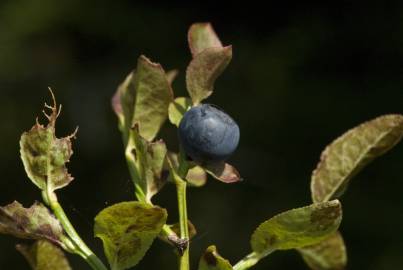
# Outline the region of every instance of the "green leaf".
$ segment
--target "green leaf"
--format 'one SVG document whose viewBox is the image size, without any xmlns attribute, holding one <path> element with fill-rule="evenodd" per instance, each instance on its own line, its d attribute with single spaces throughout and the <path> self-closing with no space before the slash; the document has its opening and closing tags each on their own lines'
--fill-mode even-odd
<svg viewBox="0 0 403 270">
<path fill-rule="evenodd" d="M 167 219 L 167 213 L 165 209 L 144 203 L 134 201 L 132 202 L 124 202 L 113 205 L 101 211 L 95 218 L 95 225 L 94 232 L 96 237 L 100 238 L 103 242 L 105 254 L 110 264 L 112 270 L 120 270 L 127 269 L 134 266 L 142 259 L 154 240 L 160 232 Z"/>
<path fill-rule="evenodd" d="M 304 260 L 311 269 L 316 270 L 340 270 L 344 269 L 347 263 L 347 259 L 346 248 L 342 237 L 340 233 L 336 232 L 329 237 L 315 245 L 305 247 L 298 250 L 302 255 Z"/>
<path fill-rule="evenodd" d="M 232 57 L 232 49 L 231 45 L 226 47 L 214 47 L 208 48 L 196 55 L 189 65 L 186 72 L 186 81 L 187 89 L 191 97 L 193 104 L 197 105 L 212 94 L 214 88 L 214 84 L 219 75 L 222 73 L 229 63 Z"/>
<path fill-rule="evenodd" d="M 191 26 L 188 33 L 188 38 L 189 46 L 193 56 L 193 59 L 189 65 L 186 72 L 186 83 L 188 91 L 194 104 L 196 105 L 211 95 L 213 90 L 215 81 L 224 70 L 229 63 L 232 57 L 232 46 L 223 47 L 223 46 L 210 23 L 196 23 Z"/>
<path fill-rule="evenodd" d="M 12 235 L 19 238 L 32 239 L 46 239 L 63 247 L 62 239 L 65 237 L 64 232 L 60 223 L 50 212 L 45 206 L 38 202 L 36 202 L 29 208 L 24 208 L 19 202 L 16 201 L 4 207 L 0 207 L 0 233 Z"/>
<path fill-rule="evenodd" d="M 213 47 L 222 47 L 222 44 L 215 32 L 211 24 L 209 23 L 194 23 L 190 28 L 188 32 L 188 41 L 191 52 L 194 57 L 205 49 Z"/>
<path fill-rule="evenodd" d="M 342 214 L 340 201 L 335 200 L 329 202 L 319 203 L 308 206 L 287 211 L 275 216 L 261 224 L 255 231 L 251 238 L 252 251 L 262 254 L 268 254 L 275 250 L 282 250 L 293 249 L 315 244 L 323 240 L 328 237 L 337 230 L 341 222 Z"/>
<path fill-rule="evenodd" d="M 151 201 L 151 199 L 163 186 L 166 182 L 167 176 L 163 174 L 163 169 L 167 152 L 166 144 L 161 140 L 153 142 L 148 142 L 147 140 L 140 136 L 138 128 L 136 124 L 130 131 L 130 136 L 134 141 L 127 146 L 132 148 L 130 152 L 134 155 L 136 162 L 136 167 L 138 175 L 137 184 L 139 184 L 143 191 L 148 201 Z"/>
<path fill-rule="evenodd" d="M 135 124 L 139 124 L 140 135 L 150 142 L 154 139 L 168 115 L 168 107 L 173 98 L 172 90 L 167 75 L 160 64 L 154 63 L 142 55 L 138 59 L 136 72 L 131 72 L 126 78 L 124 82 L 118 87 L 118 93 L 120 93 L 121 105 L 124 117 L 124 125 L 126 132 Z M 114 110 L 119 112 L 119 103 L 115 101 Z"/>
<path fill-rule="evenodd" d="M 51 109 L 51 114 L 48 115 L 44 112 L 49 121 L 47 126 L 40 125 L 37 120 L 36 126 L 33 126 L 31 130 L 22 134 L 20 142 L 20 152 L 26 173 L 32 182 L 41 189 L 51 191 L 67 186 L 73 179 L 67 170 L 66 165 L 70 158 L 73 152 L 72 149 L 71 139 L 75 136 L 76 131 L 71 135 L 60 139 L 55 136 L 55 128 L 56 120 L 60 112 L 57 108 L 56 102 L 53 96 L 54 105 L 51 107 L 45 104 L 46 108 Z"/>
<path fill-rule="evenodd" d="M 200 187 L 204 185 L 206 183 L 207 179 L 207 175 L 205 169 L 197 165 L 190 163 L 190 167 L 186 176 L 186 180 L 191 187 Z M 175 171 L 179 168 L 178 153 L 169 152 L 168 155 L 171 162 L 174 167 Z M 164 170 L 169 171 L 169 164 L 166 162 L 164 165 Z"/>
<path fill-rule="evenodd" d="M 217 251 L 215 246 L 213 244 L 211 247 L 210 245 L 202 256 L 199 262 L 199 266 L 198 269 L 201 270 L 231 270 L 233 269 L 229 261 L 220 256 Z"/>
<path fill-rule="evenodd" d="M 154 139 L 160 128 L 168 116 L 168 108 L 169 104 L 173 99 L 173 93 L 170 84 L 167 79 L 165 72 L 160 64 L 154 63 L 144 56 L 140 56 L 137 66 L 136 87 L 136 96 L 133 119 L 133 125 L 138 122 L 141 136 L 150 141 Z"/>
<path fill-rule="evenodd" d="M 200 187 L 206 184 L 207 179 L 207 175 L 205 171 L 202 167 L 199 166 L 195 166 L 189 169 L 186 177 L 186 181 L 190 184 L 190 186 L 196 187 Z"/>
<path fill-rule="evenodd" d="M 133 116 L 136 93 L 135 83 L 136 73 L 137 72 L 133 71 L 128 74 L 124 81 L 119 85 L 117 90 L 115 94 L 112 99 L 112 106 L 116 115 L 117 115 L 119 122 L 119 127 L 122 132 L 128 133 L 132 125 Z"/>
<path fill-rule="evenodd" d="M 227 183 L 233 183 L 237 182 L 242 181 L 242 179 L 239 173 L 236 169 L 236 168 L 229 164 L 224 162 L 220 162 L 218 163 L 208 164 L 203 166 L 203 167 L 206 171 L 208 173 L 216 179 L 222 182 Z"/>
<path fill-rule="evenodd" d="M 37 240 L 34 244 L 30 246 L 21 244 L 16 247 L 18 251 L 20 251 L 27 260 L 33 270 L 70 270 L 72 269 L 69 263 L 62 250 L 48 241 L 44 240 Z"/>
<path fill-rule="evenodd" d="M 314 202 L 320 202 L 339 197 L 343 193 L 352 177 L 356 175 L 360 170 L 377 157 L 388 151 L 400 141 L 403 135 L 403 115 L 385 115 L 364 123 L 348 131 L 329 145 L 323 152 L 319 163 L 312 176 L 311 183 L 311 188 L 312 198 Z"/>
<path fill-rule="evenodd" d="M 186 111 L 192 106 L 192 103 L 190 99 L 185 97 L 179 97 L 169 104 L 168 113 L 170 122 L 176 126 L 178 127 L 181 120 Z"/>
</svg>

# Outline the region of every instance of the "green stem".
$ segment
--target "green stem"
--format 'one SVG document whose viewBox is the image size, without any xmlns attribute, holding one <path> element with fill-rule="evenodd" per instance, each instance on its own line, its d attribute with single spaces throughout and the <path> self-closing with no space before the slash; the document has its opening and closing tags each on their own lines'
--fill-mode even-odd
<svg viewBox="0 0 403 270">
<path fill-rule="evenodd" d="M 178 173 L 174 176 L 176 187 L 176 191 L 178 199 L 179 221 L 179 226 L 181 234 L 180 236 L 184 244 L 183 247 L 181 256 L 179 259 L 179 270 L 189 270 L 189 244 L 189 234 L 188 221 L 187 210 L 186 191 L 187 183 L 185 179 L 187 174 L 189 170 L 189 165 L 186 159 L 186 155 L 181 146 L 179 153 L 179 164 Z"/>
<path fill-rule="evenodd" d="M 234 267 L 233 265 L 233 270 L 244 270 L 248 269 L 256 264 L 261 258 L 258 253 L 253 252 L 249 254 L 235 265 Z"/>
<path fill-rule="evenodd" d="M 188 221 L 187 212 L 186 193 L 186 189 L 187 183 L 181 179 L 176 180 L 177 193 L 178 205 L 179 215 L 180 235 L 181 239 L 186 241 L 179 258 L 179 270 L 189 270 L 189 236 Z"/>
<path fill-rule="evenodd" d="M 141 178 L 145 177 L 144 172 L 144 168 L 140 165 L 141 161 L 136 161 L 136 159 L 141 160 L 142 156 L 138 154 L 136 158 L 133 153 L 134 149 L 136 149 L 136 143 L 139 148 L 139 138 L 135 135 L 133 133 L 130 139 L 130 131 L 123 131 L 123 139 L 125 150 L 125 155 L 130 175 L 135 187 L 135 195 L 138 201 L 143 202 L 152 205 L 152 203 L 146 196 L 142 188 L 139 183 Z M 160 234 L 160 239 L 161 239 L 177 247 L 179 246 L 181 242 L 179 238 L 175 232 L 165 223 Z"/>
<path fill-rule="evenodd" d="M 181 150 L 179 156 L 179 167 L 177 171 L 174 170 L 171 163 L 171 173 L 173 177 L 174 181 L 176 185 L 178 205 L 180 234 L 181 245 L 179 245 L 179 250 L 180 254 L 179 261 L 179 270 L 189 270 L 189 231 L 188 227 L 187 206 L 186 194 L 187 182 L 184 180 L 187 174 L 189 167 L 182 149 Z"/>
<path fill-rule="evenodd" d="M 48 194 L 44 197 L 45 202 L 48 202 L 50 207 L 55 215 L 62 225 L 65 231 L 75 246 L 75 250 L 72 251 L 79 255 L 95 270 L 107 270 L 106 266 L 102 262 L 90 249 L 80 237 L 69 220 L 62 207 L 57 200 L 56 194 L 52 193 Z"/>
</svg>

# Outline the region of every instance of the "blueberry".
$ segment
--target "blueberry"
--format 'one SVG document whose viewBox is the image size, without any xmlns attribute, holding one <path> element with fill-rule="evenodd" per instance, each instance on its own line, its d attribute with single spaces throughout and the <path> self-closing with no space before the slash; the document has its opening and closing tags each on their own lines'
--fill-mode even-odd
<svg viewBox="0 0 403 270">
<path fill-rule="evenodd" d="M 222 161 L 226 160 L 236 149 L 240 138 L 240 131 L 238 126 L 234 120 L 227 114 L 221 110 L 211 105 L 203 104 L 191 108 L 190 110 L 185 113 L 179 125 L 178 133 L 180 142 L 186 154 L 193 160 L 203 164 Z"/>
</svg>

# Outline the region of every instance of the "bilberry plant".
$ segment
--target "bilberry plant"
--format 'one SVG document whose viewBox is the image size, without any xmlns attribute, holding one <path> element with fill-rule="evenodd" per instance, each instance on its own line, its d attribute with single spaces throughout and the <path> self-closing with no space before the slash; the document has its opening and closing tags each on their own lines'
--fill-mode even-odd
<svg viewBox="0 0 403 270">
<path fill-rule="evenodd" d="M 223 46 L 210 24 L 198 23 L 190 27 L 188 38 L 192 59 L 186 71 L 186 85 L 190 97 L 174 97 L 172 86 L 177 71 L 165 72 L 160 64 L 154 63 L 144 56 L 138 57 L 137 66 L 119 86 L 112 100 L 112 105 L 117 118 L 123 141 L 124 153 L 134 188 L 133 200 L 115 204 L 104 209 L 95 217 L 94 232 L 96 237 L 102 240 L 108 266 L 97 257 L 80 237 L 66 215 L 57 197 L 57 190 L 68 186 L 73 179 L 66 167 L 72 154 L 72 141 L 77 132 L 63 138 L 56 137 L 56 123 L 61 111 L 52 92 L 53 105 L 45 105 L 44 114 L 48 123 L 43 125 L 37 120 L 35 125 L 21 136 L 20 144 L 21 156 L 27 176 L 41 192 L 43 202 L 36 202 L 28 209 L 16 201 L 0 208 L 0 233 L 10 234 L 20 238 L 35 240 L 32 244 L 17 245 L 17 249 L 24 255 L 34 270 L 67 270 L 72 269 L 63 251 L 81 256 L 93 270 L 123 270 L 136 266 L 156 239 L 164 241 L 175 248 L 179 270 L 190 270 L 189 262 L 191 238 L 196 234 L 195 226 L 188 220 L 186 191 L 188 186 L 202 187 L 208 175 L 226 184 L 239 182 L 241 178 L 239 172 L 225 160 L 236 150 L 240 136 L 239 127 L 233 119 L 217 107 L 203 103 L 213 92 L 215 81 L 228 65 L 232 57 L 232 46 Z M 311 179 L 312 204 L 283 212 L 261 223 L 252 234 L 250 240 L 251 252 L 234 264 L 223 258 L 213 245 L 206 248 L 205 253 L 200 256 L 198 270 L 247 270 L 276 250 L 298 250 L 309 267 L 318 270 L 343 269 L 347 262 L 346 250 L 342 236 L 338 230 L 342 217 L 341 204 L 338 199 L 345 191 L 352 178 L 371 161 L 385 153 L 401 140 L 403 133 L 403 116 L 397 114 L 382 116 L 353 128 L 331 143 L 323 152 Z M 153 197 L 167 184 L 175 184 L 179 216 L 179 223 L 167 224 L 167 210 L 153 203 Z M 157 138 L 160 128 L 167 119 L 178 128 L 180 147 L 178 152 L 168 150 L 164 141 Z"/>
</svg>

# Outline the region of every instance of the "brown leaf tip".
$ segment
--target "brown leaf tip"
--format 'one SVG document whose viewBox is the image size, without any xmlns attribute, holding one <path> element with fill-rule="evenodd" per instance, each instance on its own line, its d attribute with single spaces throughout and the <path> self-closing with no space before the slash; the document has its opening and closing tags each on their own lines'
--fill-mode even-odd
<svg viewBox="0 0 403 270">
<path fill-rule="evenodd" d="M 149 58 L 144 55 L 140 55 L 139 59 L 137 60 L 140 61 L 145 62 L 147 64 L 151 66 L 155 67 L 159 69 L 163 69 L 160 63 L 152 62 Z"/>
<path fill-rule="evenodd" d="M 66 138 L 70 140 L 71 139 L 76 139 L 77 138 L 76 134 L 77 135 L 79 129 L 78 125 L 73 132 L 73 133 L 67 136 Z"/>
<path fill-rule="evenodd" d="M 56 120 L 59 116 L 62 110 L 62 106 L 61 103 L 58 107 L 56 100 L 53 90 L 49 87 L 48 88 L 52 98 L 53 105 L 48 105 L 45 101 L 44 108 L 42 111 L 46 118 L 48 119 L 49 123 L 48 125 L 52 127 L 55 127 Z M 50 113 L 48 113 L 47 114 L 46 109 L 50 110 Z M 37 119 L 37 123 L 38 125 L 38 121 Z"/>
</svg>

